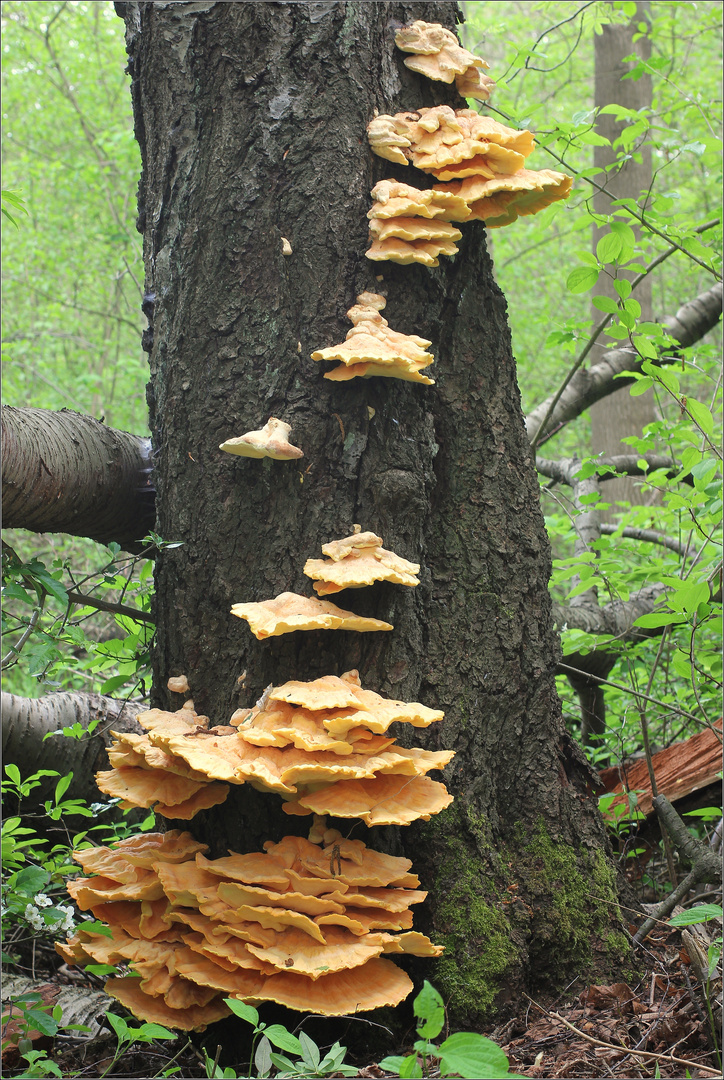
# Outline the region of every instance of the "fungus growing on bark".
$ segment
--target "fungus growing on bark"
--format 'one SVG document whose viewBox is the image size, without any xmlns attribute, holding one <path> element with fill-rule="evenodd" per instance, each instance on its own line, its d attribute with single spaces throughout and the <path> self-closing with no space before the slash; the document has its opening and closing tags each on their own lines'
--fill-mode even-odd
<svg viewBox="0 0 724 1080">
<path fill-rule="evenodd" d="M 171 692 L 178 693 L 189 693 L 190 687 L 186 675 L 182 675 L 180 676 L 172 677 L 167 680 L 167 687 Z"/>
<path fill-rule="evenodd" d="M 404 140 L 408 145 L 399 147 L 401 157 L 423 171 L 433 171 L 478 157 L 484 158 L 486 164 L 494 173 L 509 171 L 512 159 L 492 147 L 499 147 L 527 159 L 535 145 L 531 131 L 512 129 L 470 109 L 456 110 L 444 105 L 388 116 L 379 116 L 371 123 L 395 133 L 399 140 Z M 371 142 L 372 151 L 378 153 L 375 143 Z"/>
<path fill-rule="evenodd" d="M 353 325 L 342 344 L 314 351 L 311 355 L 313 360 L 341 360 L 340 366 L 325 374 L 325 378 L 335 381 L 344 381 L 358 376 L 367 377 L 378 375 L 431 384 L 432 380 L 421 374 L 422 370 L 431 364 L 435 358 L 427 350 L 431 342 L 416 335 L 406 335 L 393 330 L 379 312 L 387 305 L 384 296 L 372 293 L 362 293 L 357 298 L 357 303 L 346 313 Z"/>
<path fill-rule="evenodd" d="M 118 879 L 140 869 L 129 858 L 156 859 L 153 868 L 141 871 L 151 875 L 160 894 L 152 913 L 148 901 L 95 900 L 111 891 L 96 877 L 73 882 L 81 906 L 109 925 L 111 937 L 81 927 L 57 950 L 68 964 L 131 963 L 138 977 L 110 978 L 105 990 L 141 1019 L 186 1030 L 199 1029 L 229 1013 L 222 997 L 231 996 L 250 1002 L 275 1001 L 295 1009 L 337 1015 L 396 1004 L 412 990 L 411 980 L 392 963 L 379 959 L 384 952 L 436 956 L 443 951 L 424 935 L 413 931 L 411 906 L 426 899 L 409 861 L 370 850 L 360 841 L 350 841 L 315 817 L 312 833 L 316 842 L 292 835 L 264 845 L 266 851 L 210 860 L 187 833 L 132 837 L 109 848 L 74 854 L 85 867 L 98 866 Z M 149 915 L 155 915 L 154 936 L 150 934 Z"/>
<path fill-rule="evenodd" d="M 391 631 L 394 626 L 380 620 L 362 617 L 338 607 L 331 602 L 287 592 L 271 600 L 256 603 L 234 604 L 231 609 L 232 614 L 247 621 L 252 633 L 259 640 L 300 630 L 326 629 L 333 630 L 352 630 L 360 632 L 381 631 Z"/>
<path fill-rule="evenodd" d="M 483 59 L 461 47 L 454 33 L 440 25 L 417 20 L 398 31 L 395 36 L 396 45 L 403 51 L 414 54 L 404 60 L 405 66 L 433 80 L 451 83 L 455 80 L 459 92 L 464 96 L 487 100 L 495 84 L 492 79 L 483 75 L 480 69 L 490 67 Z"/>
<path fill-rule="evenodd" d="M 391 805 L 375 815 L 375 820 L 406 821 L 438 812 L 449 800 L 443 785 L 427 781 L 426 773 L 446 767 L 454 752 L 399 747 L 386 733 L 392 723 L 400 720 L 422 728 L 442 719 L 443 714 L 422 705 L 391 700 L 362 688 L 356 671 L 339 678 L 330 675 L 307 683 L 294 681 L 267 690 L 254 708 L 234 714 L 234 724 L 212 728 L 194 721 L 186 709 L 173 713 L 153 709 L 138 715 L 138 721 L 147 731 L 147 736 L 120 735 L 109 753 L 116 768 L 97 775 L 100 788 L 136 806 L 153 807 L 168 817 L 188 819 L 199 809 L 225 801 L 229 786 L 248 783 L 259 790 L 274 792 L 298 806 L 290 813 L 310 814 L 312 805 L 300 801 L 312 792 L 352 781 L 375 781 L 390 776 L 403 778 L 398 788 L 380 787 L 381 798 Z M 353 792 L 361 816 L 371 819 L 372 806 L 360 801 L 355 788 Z M 150 884 L 136 874 L 128 883 L 141 889 Z M 403 788 L 410 793 L 410 800 L 397 796 Z M 369 798 L 375 798 L 376 787 L 369 788 Z M 356 816 L 355 809 L 337 816 Z M 129 765 L 129 739 L 133 756 Z M 351 538 L 336 543 L 347 545 Z M 173 878 L 173 868 L 165 871 Z"/>
<path fill-rule="evenodd" d="M 536 213 L 555 202 L 567 198 L 571 189 L 572 179 L 565 174 L 549 170 L 536 171 L 521 169 L 512 175 L 489 178 L 474 176 L 442 185 L 436 185 L 439 189 L 463 197 L 471 209 L 470 220 L 484 220 L 489 228 L 498 228 L 513 222 L 520 216 L 528 216 Z"/>
<path fill-rule="evenodd" d="M 420 190 L 410 185 L 390 180 L 381 180 L 371 190 L 371 195 L 375 201 L 367 216 L 371 219 L 387 219 L 399 217 L 411 216 L 450 222 L 462 222 L 468 219 L 470 212 L 464 200 L 444 192 L 439 192 L 432 189 Z"/>
<path fill-rule="evenodd" d="M 392 552 L 383 548 L 381 538 L 370 532 L 362 533 L 359 525 L 355 525 L 353 534 L 346 538 L 323 545 L 321 550 L 329 559 L 308 559 L 302 571 L 315 582 L 314 589 L 320 596 L 335 593 L 348 588 L 360 588 L 371 584 L 376 581 L 383 581 L 410 586 L 418 585 L 419 564 L 411 563 Z"/>
<path fill-rule="evenodd" d="M 291 431 L 291 425 L 272 417 L 262 429 L 249 432 L 237 438 L 228 439 L 220 445 L 220 449 L 234 455 L 255 458 L 269 457 L 278 460 L 288 460 L 297 459 L 303 456 L 303 451 L 289 443 L 288 438 Z"/>
</svg>

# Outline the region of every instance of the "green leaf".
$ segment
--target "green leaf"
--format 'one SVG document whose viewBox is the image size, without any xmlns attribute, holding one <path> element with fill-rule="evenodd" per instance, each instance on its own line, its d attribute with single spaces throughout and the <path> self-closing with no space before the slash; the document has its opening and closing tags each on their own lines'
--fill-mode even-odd
<svg viewBox="0 0 724 1080">
<path fill-rule="evenodd" d="M 239 1000 L 230 998 L 224 1000 L 234 1014 L 244 1020 L 257 1027 L 259 1023 L 259 1014 L 256 1009 Z"/>
<path fill-rule="evenodd" d="M 476 1033 L 461 1032 L 452 1035 L 439 1046 L 441 1073 L 458 1073 L 461 1077 L 472 1080 L 486 1079 L 507 1076 L 509 1067 L 508 1059 L 503 1051 L 492 1041 Z"/>
<path fill-rule="evenodd" d="M 643 358 L 658 359 L 658 352 L 655 346 L 648 337 L 641 335 L 636 335 L 633 339 L 634 346 Z"/>
<path fill-rule="evenodd" d="M 613 233 L 608 233 L 599 240 L 596 246 L 596 255 L 600 262 L 605 264 L 614 262 L 619 258 L 622 248 L 622 241 L 620 237 Z"/>
<path fill-rule="evenodd" d="M 39 581 L 46 591 L 62 604 L 67 606 L 68 602 L 67 591 L 59 581 L 44 569 L 35 569 L 32 576 Z"/>
<path fill-rule="evenodd" d="M 16 583 L 12 583 L 3 587 L 2 592 L 3 600 L 16 599 L 31 606 L 35 606 L 36 600 L 30 597 L 24 588 Z"/>
<path fill-rule="evenodd" d="M 398 1055 L 388 1056 L 379 1062 L 379 1068 L 387 1072 L 391 1072 L 399 1076 L 402 1064 L 405 1060 L 405 1058 Z"/>
<path fill-rule="evenodd" d="M 254 1063 L 259 1077 L 267 1077 L 271 1070 L 272 1063 L 271 1050 L 271 1045 L 265 1033 L 259 1041 L 254 1054 Z"/>
<path fill-rule="evenodd" d="M 599 271 L 591 267 L 581 267 L 572 271 L 569 275 L 566 282 L 566 287 L 568 291 L 574 294 L 580 294 L 588 291 L 596 285 L 599 275 Z"/>
<path fill-rule="evenodd" d="M 618 312 L 618 305 L 612 298 L 604 296 L 596 296 L 592 298 L 592 304 L 599 310 L 603 312 L 614 314 Z"/>
<path fill-rule="evenodd" d="M 614 282 L 614 287 L 621 298 L 623 300 L 627 299 L 631 292 L 632 288 L 631 282 L 626 278 L 617 278 Z"/>
<path fill-rule="evenodd" d="M 674 612 L 657 612 L 643 615 L 635 620 L 634 626 L 639 626 L 645 628 L 656 628 L 664 626 L 678 624 L 687 620 L 681 615 Z"/>
<path fill-rule="evenodd" d="M 62 777 L 57 783 L 54 795 L 55 804 L 57 805 L 62 797 L 68 789 L 73 779 L 73 772 L 70 773 Z"/>
<path fill-rule="evenodd" d="M 300 1041 L 284 1027 L 281 1025 L 276 1024 L 268 1026 L 264 1030 L 264 1035 L 277 1047 L 287 1052 L 302 1056 L 302 1047 Z"/>
<path fill-rule="evenodd" d="M 130 1029 L 133 1035 L 137 1038 L 143 1038 L 144 1041 L 149 1041 L 157 1039 L 177 1039 L 177 1034 L 165 1027 L 156 1023 L 145 1023 L 136 1031 Z"/>
<path fill-rule="evenodd" d="M 686 398 L 686 409 L 689 413 L 694 421 L 706 435 L 712 435 L 714 430 L 714 422 L 713 417 L 709 409 L 704 404 L 694 399 Z"/>
<path fill-rule="evenodd" d="M 423 1076 L 423 1072 L 416 1055 L 411 1055 L 403 1059 L 399 1072 L 399 1075 L 402 1080 L 407 1080 L 407 1078 L 417 1078 L 417 1080 Z"/>
<path fill-rule="evenodd" d="M 40 867 L 34 866 L 28 866 L 20 871 L 17 875 L 14 881 L 14 890 L 27 897 L 34 896 L 43 890 L 50 880 L 50 875 L 48 871 Z"/>
<path fill-rule="evenodd" d="M 4 766 L 4 770 L 7 776 L 17 785 L 21 785 L 21 775 L 19 770 L 16 765 L 12 764 Z"/>
<path fill-rule="evenodd" d="M 319 1049 L 316 1043 L 303 1031 L 300 1031 L 299 1040 L 302 1058 L 305 1064 L 316 1072 L 321 1057 Z"/>
<path fill-rule="evenodd" d="M 413 1006 L 414 1015 L 424 1022 L 417 1026 L 418 1035 L 426 1039 L 434 1039 L 441 1032 L 445 1022 L 445 1012 L 443 1000 L 437 990 L 431 985 L 429 981 L 425 980 L 422 989 L 415 999 Z"/>
<path fill-rule="evenodd" d="M 713 919 L 721 919 L 723 914 L 722 906 L 714 904 L 700 904 L 673 917 L 669 920 L 669 924 L 673 926 L 687 926 L 706 922 Z"/>
</svg>

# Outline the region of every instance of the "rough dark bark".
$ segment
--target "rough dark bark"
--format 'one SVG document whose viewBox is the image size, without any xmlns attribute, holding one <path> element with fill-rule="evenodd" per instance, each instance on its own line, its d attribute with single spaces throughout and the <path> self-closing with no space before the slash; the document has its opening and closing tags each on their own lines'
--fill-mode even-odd
<svg viewBox="0 0 724 1080">
<path fill-rule="evenodd" d="M 16 408 L 5 406 L 2 410 L 2 486 L 4 527 L 26 529 L 37 532 L 61 532 L 89 538 L 103 544 L 115 542 L 127 549 L 153 528 L 155 519 L 150 440 L 108 427 L 91 417 L 65 409 L 58 412 L 32 408 Z"/>
<path fill-rule="evenodd" d="M 412 75 L 393 45 L 394 27 L 417 17 L 454 27 L 457 8 L 449 3 L 116 4 L 126 21 L 136 128 L 144 165 L 139 191 L 139 225 L 144 234 L 151 376 L 151 425 L 158 457 L 159 532 L 185 543 L 157 559 L 155 700 L 170 707 L 165 679 L 186 672 L 198 709 L 222 724 L 236 706 L 253 702 L 267 684 L 358 668 L 366 687 L 446 709 L 446 722 L 415 741 L 458 750 L 446 781 L 457 798 L 451 809 L 419 827 L 375 831 L 372 842 L 407 851 L 430 891 L 425 923 L 449 948 L 440 964 L 423 966 L 451 1002 L 453 1022 L 473 1022 L 526 987 L 561 981 L 622 954 L 613 905 L 591 903 L 590 891 L 613 896 L 603 825 L 587 790 L 594 777 L 563 728 L 553 677 L 558 653 L 547 587 L 550 558 L 521 411 L 503 297 L 494 283 L 481 225 L 466 226 L 459 256 L 432 270 L 366 261 L 369 190 L 383 176 L 429 187 L 425 175 L 375 159 L 366 145 L 365 128 L 376 108 L 382 112 L 446 102 L 463 107 L 450 88 Z M 380 533 L 386 545 L 423 565 L 418 589 L 379 585 L 340 598 L 344 605 L 395 623 L 390 634 L 298 633 L 259 642 L 228 612 L 232 602 L 265 600 L 285 590 L 312 592 L 301 568 L 325 541 L 348 534 L 354 522 Z M 308 357 L 314 349 L 342 341 L 349 326 L 344 314 L 360 291 L 385 291 L 391 327 L 433 338 L 435 388 L 379 379 L 334 385 Z M 217 846 L 248 850 L 307 824 L 282 815 L 278 798 L 241 787 L 222 808 L 194 819 L 192 829 Z M 293 464 L 232 458 L 218 451 L 220 441 L 262 425 L 271 414 L 290 423 L 306 457 Z M 282 236 L 290 240 L 294 255 L 282 256 Z"/>
<path fill-rule="evenodd" d="M 53 769 L 64 775 L 72 770 L 74 777 L 65 797 L 93 803 L 101 800 L 94 779 L 95 771 L 108 767 L 106 749 L 112 741 L 111 730 L 143 733 L 135 718 L 144 706 L 136 702 L 127 702 L 95 694 L 71 693 L 62 692 L 35 699 L 29 699 L 2 692 L 2 755 L 4 762 L 16 764 L 24 778 L 40 769 Z M 35 789 L 23 803 L 24 812 L 41 805 L 54 789 L 57 780 L 51 778 Z M 98 721 L 91 735 L 80 740 L 60 734 L 46 739 L 47 735 L 77 724 L 85 731 L 93 721 Z"/>
</svg>

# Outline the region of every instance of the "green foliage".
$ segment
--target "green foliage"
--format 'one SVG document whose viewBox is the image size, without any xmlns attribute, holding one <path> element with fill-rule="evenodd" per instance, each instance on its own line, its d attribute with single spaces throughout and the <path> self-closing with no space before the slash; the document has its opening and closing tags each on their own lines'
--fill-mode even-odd
<svg viewBox="0 0 724 1080">
<path fill-rule="evenodd" d="M 140 167 L 139 149 L 134 139 L 122 23 L 109 3 L 47 1 L 42 3 L 3 3 L 3 163 L 5 187 L 3 213 L 17 224 L 15 210 L 25 210 L 21 228 L 4 230 L 4 399 L 12 404 L 50 408 L 68 407 L 106 418 L 107 423 L 143 434 L 147 428 L 144 389 L 146 363 L 139 344 L 143 322 L 140 307 L 143 274 L 140 239 L 135 228 L 135 194 Z"/>
<path fill-rule="evenodd" d="M 451 1035 L 438 1045 L 430 1041 L 440 1036 L 446 1022 L 444 1002 L 436 989 L 426 980 L 413 1005 L 414 1014 L 420 1021 L 416 1028 L 419 1038 L 414 1044 L 414 1053 L 407 1056 L 389 1056 L 380 1061 L 380 1067 L 401 1077 L 421 1077 L 429 1075 L 433 1062 L 437 1067 L 442 1077 L 454 1075 L 473 1079 L 483 1077 L 494 1079 L 508 1077 L 518 1078 L 519 1074 L 511 1073 L 506 1055 L 494 1042 L 476 1033 L 462 1032 Z"/>
<path fill-rule="evenodd" d="M 68 819 L 75 817 L 96 819 L 118 801 L 94 804 L 90 807 L 80 800 L 64 798 L 73 774 L 62 776 L 54 770 L 41 770 L 24 779 L 14 764 L 4 766 L 6 779 L 2 781 L 3 802 L 16 801 L 17 813 L 5 817 L 2 826 L 2 876 L 1 883 L 3 940 L 8 951 L 42 934 L 52 939 L 65 937 L 76 928 L 78 917 L 72 904 L 67 903 L 67 877 L 79 870 L 72 858 L 72 850 L 89 846 L 93 843 L 107 843 L 138 831 L 139 826 L 98 824 L 73 835 Z M 52 797 L 44 801 L 42 814 L 24 814 L 22 802 L 48 778 L 58 777 Z M 46 836 L 39 836 L 34 825 L 35 820 L 56 822 L 65 832 L 67 841 L 53 844 Z M 107 928 L 83 916 L 83 926 L 105 934 Z M 141 832 L 154 826 L 154 814 L 149 814 L 140 826 Z M 14 964 L 18 956 L 3 950 L 2 963 Z"/>
<path fill-rule="evenodd" d="M 324 1056 L 315 1042 L 302 1031 L 296 1037 L 280 1024 L 268 1025 L 261 1021 L 257 1010 L 244 1002 L 228 997 L 225 1001 L 235 1016 L 252 1025 L 253 1037 L 249 1067 L 244 1076 L 269 1077 L 273 1066 L 278 1071 L 274 1074 L 280 1078 L 322 1077 L 336 1075 L 355 1076 L 358 1068 L 343 1064 L 347 1049 L 336 1042 Z M 218 1064 L 218 1053 L 215 1061 L 206 1054 L 206 1075 L 211 1078 L 227 1078 L 234 1080 L 238 1074 L 231 1068 L 221 1068 Z M 297 1055 L 294 1060 L 288 1054 Z M 277 1050 L 285 1051 L 281 1055 Z"/>
<path fill-rule="evenodd" d="M 139 1025 L 132 1025 L 126 1020 L 110 1012 L 105 1016 L 116 1037 L 117 1043 L 112 1059 L 100 1075 L 104 1077 L 111 1073 L 115 1065 L 131 1046 L 137 1043 L 151 1043 L 157 1040 L 176 1040 L 177 1034 L 156 1023 L 143 1023 Z"/>
<path fill-rule="evenodd" d="M 111 544 L 102 565 L 82 576 L 64 559 L 54 558 L 52 572 L 37 556 L 24 561 L 8 544 L 3 546 L 2 625 L 6 651 L 2 669 L 12 671 L 22 654 L 22 671 L 15 671 L 7 689 L 33 697 L 32 689 L 86 690 L 90 679 L 93 689 L 102 694 L 145 692 L 145 684 L 151 674 L 149 652 L 152 635 L 150 624 L 132 614 L 149 612 L 152 589 L 152 563 L 147 557 L 122 555 L 117 544 Z M 100 622 L 95 602 L 120 609 L 101 617 L 107 628 L 101 641 L 86 631 L 90 619 L 95 627 Z M 34 688 L 28 685 L 28 678 L 37 680 Z M 149 537 L 149 547 L 156 546 L 156 540 Z"/>
<path fill-rule="evenodd" d="M 670 925 L 679 927 L 700 924 L 715 919 L 721 920 L 724 914 L 721 905 L 711 904 L 700 904 L 673 917 L 669 921 Z"/>
</svg>

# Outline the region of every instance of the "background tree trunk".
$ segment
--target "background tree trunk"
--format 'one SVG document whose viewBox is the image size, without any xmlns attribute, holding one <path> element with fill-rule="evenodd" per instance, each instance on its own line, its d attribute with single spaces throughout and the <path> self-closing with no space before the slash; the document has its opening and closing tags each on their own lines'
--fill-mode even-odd
<svg viewBox="0 0 724 1080">
<path fill-rule="evenodd" d="M 414 737 L 429 748 L 454 747 L 458 753 L 445 778 L 457 801 L 426 825 L 372 831 L 369 843 L 409 854 L 431 895 L 418 921 L 448 947 L 442 961 L 413 968 L 436 981 L 451 1004 L 451 1023 L 473 1023 L 520 991 L 618 961 L 626 947 L 613 915 L 614 881 L 602 823 L 587 791 L 593 775 L 564 731 L 553 679 L 558 650 L 547 589 L 549 553 L 520 405 L 503 296 L 493 281 L 481 223 L 465 227 L 459 256 L 432 270 L 366 261 L 369 190 L 383 176 L 426 187 L 423 174 L 381 161 L 370 153 L 364 131 L 376 107 L 381 113 L 445 102 L 464 107 L 451 89 L 409 73 L 393 43 L 395 27 L 417 18 L 453 26 L 457 8 L 449 3 L 116 4 L 126 22 L 136 128 L 143 159 L 139 204 L 151 314 L 151 426 L 158 458 L 159 532 L 185 544 L 157 558 L 155 702 L 170 708 L 167 676 L 187 673 L 197 709 L 223 724 L 236 707 L 253 703 L 268 683 L 359 669 L 363 686 L 446 710 L 446 722 Z M 228 611 L 234 601 L 261 601 L 286 590 L 311 593 L 301 567 L 326 541 L 348 534 L 355 522 L 382 535 L 386 546 L 423 565 L 416 590 L 381 584 L 339 598 L 345 606 L 395 623 L 388 634 L 296 633 L 258 643 Z M 384 291 L 392 328 L 433 338 L 435 388 L 377 378 L 332 384 L 309 358 L 312 350 L 342 341 L 350 325 L 344 314 L 362 290 Z M 192 830 L 216 849 L 250 850 L 308 824 L 282 815 L 279 798 L 242 787 L 221 807 L 194 818 Z M 261 426 L 271 414 L 290 423 L 305 457 L 293 463 L 233 458 L 217 450 L 224 439 Z M 341 829 L 364 837 L 363 827 L 343 820 Z M 294 255 L 282 256 L 282 237 L 289 238 Z"/>
<path fill-rule="evenodd" d="M 57 412 L 41 409 L 4 406 L 2 410 L 2 468 L 3 526 L 42 532 L 60 532 L 87 537 L 103 544 L 115 541 L 128 550 L 154 526 L 155 517 L 150 440 L 109 428 L 92 417 L 64 409 Z"/>
<path fill-rule="evenodd" d="M 631 110 L 650 111 L 652 103 L 652 82 L 649 74 L 634 80 L 622 78 L 635 66 L 622 60 L 635 53 L 644 59 L 650 58 L 651 44 L 648 37 L 633 41 L 639 23 L 650 23 L 650 5 L 648 0 L 640 0 L 635 15 L 628 25 L 606 24 L 595 38 L 595 105 L 598 109 L 614 102 Z M 608 215 L 613 211 L 612 200 L 629 198 L 642 205 L 642 192 L 648 192 L 652 184 L 651 143 L 642 139 L 622 165 L 614 167 L 619 151 L 613 145 L 631 120 L 617 121 L 613 114 L 598 114 L 596 131 L 610 140 L 611 146 L 594 146 L 594 165 L 606 171 L 597 176 L 595 181 L 606 189 L 594 191 L 593 204 L 595 213 Z M 633 398 L 625 387 L 591 407 L 592 452 L 610 455 L 625 453 L 629 446 L 620 440 L 628 436 L 641 434 L 644 426 L 655 419 L 654 399 L 651 391 Z M 625 499 L 635 504 L 641 501 L 640 486 L 630 476 L 608 482 L 605 497 L 612 502 Z M 641 321 L 653 321 L 651 276 L 636 288 L 635 298 L 641 306 Z M 611 277 L 602 273 L 595 290 L 597 295 L 619 300 Z M 591 358 L 591 364 L 596 365 L 605 349 L 611 347 L 612 340 L 603 334 Z M 598 242 L 610 229 L 606 226 L 594 228 L 592 241 L 594 253 Z M 634 275 L 620 270 L 618 276 L 632 279 Z M 596 323 L 602 314 L 594 307 L 593 316 Z M 640 239 L 640 229 L 634 228 L 635 235 Z M 610 521 L 611 513 L 602 516 Z"/>
</svg>

